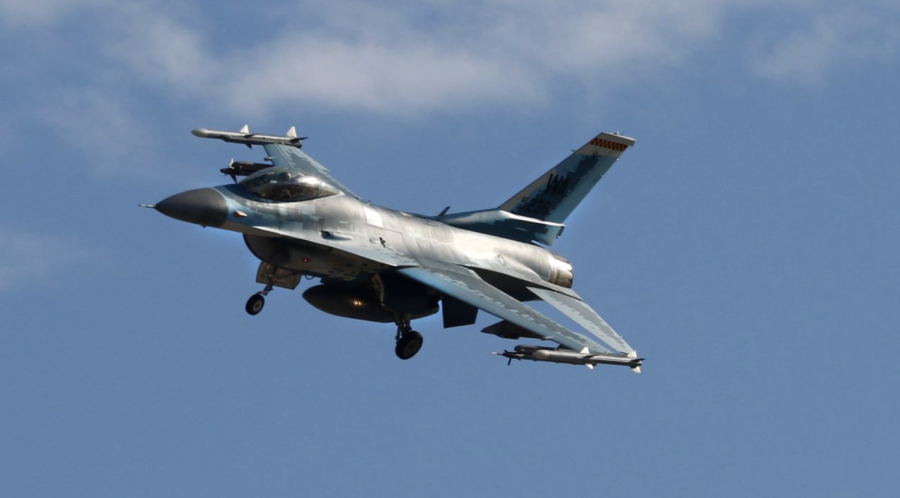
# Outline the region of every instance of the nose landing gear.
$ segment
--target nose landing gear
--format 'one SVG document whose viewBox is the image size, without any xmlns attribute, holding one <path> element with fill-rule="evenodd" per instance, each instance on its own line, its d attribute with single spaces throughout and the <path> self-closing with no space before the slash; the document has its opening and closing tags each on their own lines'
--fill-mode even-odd
<svg viewBox="0 0 900 498">
<path fill-rule="evenodd" d="M 256 315 L 261 312 L 265 304 L 265 296 L 273 289 L 273 285 L 270 281 L 263 290 L 251 296 L 248 300 L 245 307 L 246 312 L 251 315 Z"/>
<path fill-rule="evenodd" d="M 405 360 L 409 359 L 416 355 L 423 345 L 423 338 L 421 334 L 411 329 L 410 321 L 407 317 L 399 318 L 399 316 L 396 320 L 398 328 L 396 338 L 396 345 L 395 352 L 398 358 Z"/>
</svg>

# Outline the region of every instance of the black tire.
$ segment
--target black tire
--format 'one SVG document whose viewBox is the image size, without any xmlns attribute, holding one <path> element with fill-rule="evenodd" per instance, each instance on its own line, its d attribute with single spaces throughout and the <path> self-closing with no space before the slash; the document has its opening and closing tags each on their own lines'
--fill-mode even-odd
<svg viewBox="0 0 900 498">
<path fill-rule="evenodd" d="M 248 300 L 245 307 L 246 312 L 251 315 L 257 315 L 264 308 L 265 300 L 263 296 L 259 294 L 253 294 Z"/>
<path fill-rule="evenodd" d="M 410 332 L 403 334 L 403 336 L 397 343 L 395 350 L 397 357 L 403 360 L 407 360 L 416 355 L 423 345 L 423 339 L 422 335 L 415 331 L 410 331 Z"/>
</svg>

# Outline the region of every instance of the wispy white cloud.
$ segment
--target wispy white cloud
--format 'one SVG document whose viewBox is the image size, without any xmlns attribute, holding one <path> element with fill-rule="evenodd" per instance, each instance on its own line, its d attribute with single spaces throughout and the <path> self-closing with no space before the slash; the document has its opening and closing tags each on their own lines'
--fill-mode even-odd
<svg viewBox="0 0 900 498">
<path fill-rule="evenodd" d="M 72 237 L 47 234 L 6 225 L 0 225 L 0 286 L 0 292 L 4 292 L 43 283 L 53 279 L 54 275 L 68 270 L 73 265 L 84 264 L 90 260 L 91 250 L 86 244 Z"/>
<path fill-rule="evenodd" d="M 461 9 L 456 3 L 434 1 L 416 6 L 403 5 L 396 8 L 374 8 L 362 2 L 333 2 L 323 5 L 304 4 L 302 10 L 308 22 L 276 31 L 271 37 L 244 44 L 212 49 L 207 37 L 160 11 L 133 7 L 119 11 L 117 43 L 105 54 L 141 79 L 199 99 L 225 104 L 232 112 L 243 115 L 265 113 L 278 106 L 302 103 L 325 107 L 400 114 L 479 108 L 486 104 L 494 106 L 532 106 L 546 102 L 556 82 L 591 84 L 599 94 L 634 73 L 644 74 L 656 67 L 667 67 L 683 61 L 699 43 L 717 33 L 725 9 L 719 0 L 686 0 L 676 4 L 658 0 L 630 3 L 576 0 L 550 4 L 536 0 L 477 2 Z"/>
<path fill-rule="evenodd" d="M 18 30 L 28 30 L 51 25 L 59 20 L 71 15 L 79 9 L 89 6 L 104 3 L 104 0 L 0 0 L 0 25 L 7 29 Z"/>
<path fill-rule="evenodd" d="M 888 58 L 897 54 L 900 43 L 900 26 L 893 22 L 887 22 L 870 12 L 860 11 L 855 7 L 851 10 L 826 10 L 802 21 L 800 29 L 771 35 L 754 41 L 751 56 L 751 67 L 754 74 L 774 80 L 807 84 L 820 84 L 825 82 L 830 75 L 842 67 L 851 67 L 855 63 Z"/>
<path fill-rule="evenodd" d="M 134 172 L 148 171 L 145 167 L 149 162 L 154 144 L 153 135 L 145 125 L 135 118 L 126 100 L 109 89 L 74 89 L 56 96 L 35 112 L 56 132 L 61 141 L 73 148 L 83 151 L 90 159 L 90 165 L 96 171 L 102 174 L 112 173 L 124 168 Z"/>
<path fill-rule="evenodd" d="M 187 93 L 193 96 L 214 82 L 220 75 L 216 61 L 221 55 L 207 48 L 203 34 L 186 21 L 192 15 L 189 11 L 181 13 L 184 19 L 179 20 L 168 11 L 158 7 L 152 8 L 137 3 L 121 5 L 115 8 L 112 15 L 117 21 L 103 30 L 101 38 L 102 52 L 107 58 L 107 62 L 126 69 L 141 83 L 161 85 L 166 93 Z M 102 43 L 106 40 L 114 40 L 116 43 Z"/>
<path fill-rule="evenodd" d="M 213 49 L 208 35 L 192 27 L 189 17 L 178 20 L 162 11 L 131 6 L 120 11 L 119 44 L 105 53 L 140 79 L 227 109 L 243 116 L 266 113 L 279 106 L 297 104 L 395 114 L 464 110 L 490 105 L 500 107 L 534 106 L 548 102 L 560 82 L 578 84 L 600 95 L 625 81 L 643 78 L 689 62 L 692 57 L 729 35 L 729 26 L 737 16 L 756 11 L 776 18 L 784 11 L 795 20 L 790 23 L 762 23 L 749 34 L 760 41 L 746 58 L 749 71 L 762 77 L 801 83 L 824 79 L 844 63 L 895 53 L 898 43 L 895 27 L 896 11 L 879 7 L 882 2 L 860 3 L 889 13 L 885 16 L 870 15 L 865 8 L 854 7 L 854 12 L 837 11 L 830 1 L 802 0 L 786 4 L 715 0 L 652 1 L 574 0 L 551 2 L 532 0 L 502 0 L 473 2 L 464 6 L 442 0 L 375 8 L 358 1 L 301 4 L 305 22 L 278 28 L 267 38 Z"/>
<path fill-rule="evenodd" d="M 505 52 L 535 67 L 536 74 L 547 68 L 571 78 L 594 78 L 601 73 L 606 81 L 615 81 L 623 69 L 633 69 L 649 63 L 667 66 L 684 60 L 699 44 L 717 33 L 727 4 L 716 0 L 687 0 L 679 2 L 648 0 L 639 2 L 591 1 L 547 2 L 528 0 L 521 2 L 508 1 L 485 3 L 486 17 L 492 21 L 486 27 L 491 36 L 505 47 Z"/>
<path fill-rule="evenodd" d="M 403 45 L 393 41 L 363 44 L 305 36 L 286 36 L 272 47 L 259 46 L 226 64 L 232 77 L 219 89 L 236 112 L 255 114 L 285 103 L 310 102 L 331 107 L 356 109 L 393 114 L 419 113 L 440 110 L 466 109 L 489 101 L 499 105 L 542 98 L 542 90 L 527 69 L 511 62 L 451 47 L 443 47 L 424 41 L 419 44 Z M 296 57 L 296 47 L 303 47 L 302 57 Z"/>
<path fill-rule="evenodd" d="M 552 102 L 559 88 L 587 88 L 593 96 L 606 94 L 625 82 L 646 81 L 674 67 L 685 67 L 697 53 L 706 53 L 725 39 L 729 47 L 753 46 L 753 50 L 734 54 L 745 59 L 750 74 L 786 82 L 822 81 L 848 63 L 895 54 L 898 46 L 897 9 L 877 0 L 855 6 L 852 13 L 836 9 L 831 0 L 799 0 L 788 3 L 712 0 L 661 1 L 570 0 L 566 1 L 518 0 L 475 1 L 464 4 L 443 0 L 373 6 L 361 1 L 303 2 L 291 9 L 289 22 L 273 22 L 271 32 L 260 37 L 221 36 L 201 12 L 183 6 L 174 12 L 161 3 L 106 0 L 73 0 L 78 9 L 33 7 L 28 1 L 0 0 L 2 12 L 36 22 L 63 22 L 63 16 L 79 17 L 79 26 L 90 27 L 93 47 L 85 56 L 94 74 L 69 89 L 75 103 L 62 106 L 53 120 L 60 129 L 76 130 L 95 119 L 108 119 L 110 131 L 141 126 L 126 110 L 130 92 L 149 91 L 169 102 L 187 102 L 228 115 L 254 117 L 284 106 L 304 106 L 400 115 L 492 108 L 506 109 L 531 108 Z M 738 18 L 755 13 L 758 25 L 732 30 Z M 128 152 L 107 151 L 107 163 Z M 38 36 L 57 36 L 53 30 L 37 30 Z M 762 18 L 783 19 L 779 22 L 758 21 Z M 49 0 L 51 7 L 67 3 Z M 729 36 L 748 37 L 744 43 Z"/>
</svg>

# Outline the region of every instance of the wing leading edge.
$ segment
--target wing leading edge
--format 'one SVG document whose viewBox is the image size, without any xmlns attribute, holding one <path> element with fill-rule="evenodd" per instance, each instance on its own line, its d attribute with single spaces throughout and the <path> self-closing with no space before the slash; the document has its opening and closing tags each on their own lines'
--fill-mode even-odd
<svg viewBox="0 0 900 498">
<path fill-rule="evenodd" d="M 502 354 L 511 359 L 524 359 L 585 365 L 589 367 L 601 363 L 626 365 L 638 371 L 642 360 L 607 324 L 607 331 L 597 326 L 596 319 L 605 324 L 587 305 L 573 298 L 542 289 L 531 289 L 536 294 L 583 326 L 589 324 L 588 330 L 596 334 L 595 330 L 601 331 L 598 337 L 611 342 L 618 348 L 623 344 L 627 351 L 614 353 L 587 335 L 570 330 L 484 281 L 474 272 L 464 267 L 440 268 L 422 266 L 400 269 L 400 273 L 467 304 L 474 306 L 526 330 L 539 337 L 558 343 L 568 350 L 527 346 L 518 346 L 515 351 Z M 539 295 L 547 293 L 551 300 Z M 578 310 L 574 316 L 570 310 Z"/>
<path fill-rule="evenodd" d="M 202 128 L 191 131 L 196 137 L 222 140 L 226 142 L 244 144 L 251 148 L 255 145 L 262 145 L 268 154 L 267 160 L 271 161 L 274 166 L 292 168 L 301 172 L 305 175 L 313 176 L 335 188 L 347 195 L 360 198 L 330 174 L 328 169 L 307 154 L 301 151 L 302 143 L 307 137 L 297 137 L 296 127 L 291 127 L 284 136 L 251 133 L 247 124 L 238 132 L 210 130 Z M 245 163 L 240 165 L 251 167 L 243 168 L 241 172 L 235 172 L 234 164 L 240 164 L 232 161 L 232 165 L 221 172 L 228 174 L 245 176 L 268 166 L 264 164 Z"/>
</svg>

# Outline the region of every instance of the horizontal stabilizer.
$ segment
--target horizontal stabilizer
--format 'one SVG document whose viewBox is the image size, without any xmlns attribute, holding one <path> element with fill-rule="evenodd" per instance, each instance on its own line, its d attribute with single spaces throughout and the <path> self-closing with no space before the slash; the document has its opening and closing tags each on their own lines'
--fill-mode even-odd
<svg viewBox="0 0 900 498">
<path fill-rule="evenodd" d="M 453 214 L 449 215 L 440 215 L 434 219 L 448 225 L 463 229 L 527 243 L 535 241 L 551 246 L 561 234 L 566 225 L 513 214 L 509 212 L 497 209 Z"/>
</svg>

